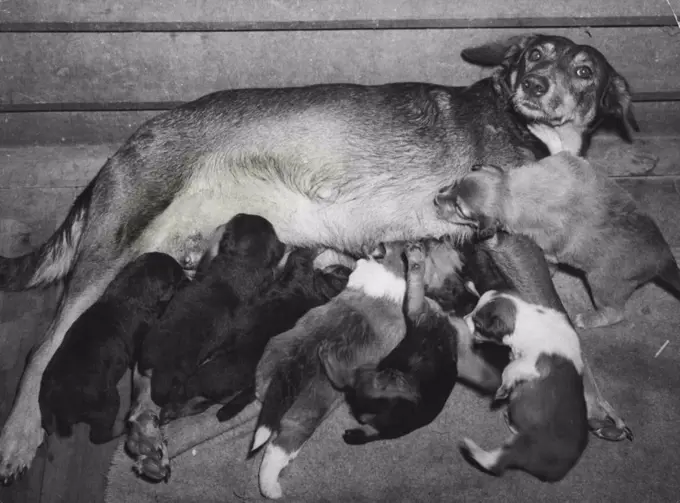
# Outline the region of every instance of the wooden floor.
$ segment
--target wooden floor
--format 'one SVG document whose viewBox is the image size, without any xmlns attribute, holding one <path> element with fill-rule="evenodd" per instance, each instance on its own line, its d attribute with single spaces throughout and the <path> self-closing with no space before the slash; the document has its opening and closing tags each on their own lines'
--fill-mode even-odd
<svg viewBox="0 0 680 503">
<path fill-rule="evenodd" d="M 22 168 L 23 161 L 13 163 L 15 175 L 0 188 L 0 255 L 11 256 L 26 252 L 46 239 L 66 213 L 73 199 L 114 147 L 88 147 L 90 162 L 85 166 L 78 166 L 78 175 L 57 170 L 51 177 L 28 180 Z M 51 436 L 39 450 L 37 459 L 23 478 L 8 488 L 0 488 L 0 503 L 95 503 L 103 501 L 105 476 L 116 442 L 94 447 L 87 440 L 87 428 L 81 427 L 71 439 L 61 439 Z M 51 318 L 57 292 L 53 290 L 0 294 L 0 425 L 5 422 L 29 350 L 43 332 Z M 632 168 L 639 169 L 644 176 L 626 176 L 617 178 L 656 219 L 673 247 L 680 249 L 680 228 L 676 223 L 680 208 L 680 167 L 677 163 L 680 142 L 676 137 L 662 140 L 647 139 L 647 146 L 660 153 L 650 172 L 644 162 L 629 164 L 629 171 L 613 171 L 613 175 L 630 174 Z M 37 148 L 28 157 L 25 150 L 0 149 L 0 156 L 26 156 L 25 163 L 34 165 L 41 163 L 41 159 L 78 158 L 79 147 L 63 147 L 61 151 Z M 606 142 L 593 144 L 594 155 L 608 161 L 609 166 L 620 166 L 612 160 Z"/>
</svg>

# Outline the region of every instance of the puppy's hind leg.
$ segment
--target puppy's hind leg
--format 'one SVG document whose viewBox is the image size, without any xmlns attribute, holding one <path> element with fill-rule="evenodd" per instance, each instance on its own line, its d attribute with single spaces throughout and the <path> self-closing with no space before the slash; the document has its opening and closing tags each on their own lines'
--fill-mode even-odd
<svg viewBox="0 0 680 503">
<path fill-rule="evenodd" d="M 156 482 L 163 480 L 168 482 L 171 472 L 166 439 L 161 429 L 160 422 L 161 408 L 151 399 L 151 371 L 145 374 L 140 373 L 136 365 L 133 376 L 133 384 L 134 402 L 128 419 L 129 427 L 128 437 L 126 441 L 127 452 L 135 458 L 134 472 Z"/>
<path fill-rule="evenodd" d="M 49 362 L 61 344 L 66 333 L 75 320 L 98 299 L 125 262 L 123 258 L 113 253 L 114 247 L 95 247 L 94 242 L 90 248 L 84 247 L 74 265 L 60 301 L 55 318 L 49 326 L 45 337 L 32 355 L 22 377 L 18 393 L 9 417 L 0 434 L 0 482 L 9 483 L 29 467 L 39 446 L 43 440 L 39 402 L 39 392 L 43 373 Z"/>
<path fill-rule="evenodd" d="M 420 243 L 410 243 L 406 248 L 406 256 L 408 264 L 407 273 L 407 314 L 409 318 L 413 319 L 423 312 L 425 297 L 425 283 L 424 279 L 425 267 L 425 255 L 424 246 Z"/>
<path fill-rule="evenodd" d="M 306 388 L 286 413 L 281 421 L 279 433 L 266 447 L 259 471 L 259 485 L 262 495 L 270 499 L 279 499 L 284 495 L 279 480 L 281 472 L 290 462 L 296 458 L 305 443 L 313 434 L 324 419 L 340 402 L 341 395 L 332 386 L 326 379 Z"/>
</svg>

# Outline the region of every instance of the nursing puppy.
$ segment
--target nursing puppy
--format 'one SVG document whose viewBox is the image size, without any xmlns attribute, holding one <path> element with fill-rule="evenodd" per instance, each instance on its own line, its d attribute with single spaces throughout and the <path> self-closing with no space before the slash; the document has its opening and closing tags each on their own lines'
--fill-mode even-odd
<svg viewBox="0 0 680 503">
<path fill-rule="evenodd" d="M 348 373 L 344 363 L 330 357 L 325 360 L 325 371 L 336 388 L 345 392 L 345 397 L 355 417 L 362 423 L 362 427 L 345 430 L 343 437 L 347 444 L 363 444 L 374 440 L 398 438 L 432 422 L 444 407 L 457 379 L 456 367 L 458 336 L 457 331 L 437 303 L 425 297 L 424 277 L 426 257 L 422 245 L 413 245 L 408 247 L 406 254 L 408 264 L 407 283 L 406 335 L 396 348 L 376 365 L 361 366 L 353 373 Z"/>
<path fill-rule="evenodd" d="M 327 302 L 338 294 L 345 288 L 351 269 L 338 265 L 332 265 L 320 270 L 314 268 L 316 251 L 308 248 L 292 250 L 285 265 L 272 284 L 260 291 L 252 301 L 241 305 L 235 311 L 227 333 L 222 334 L 223 342 L 216 348 L 202 351 L 198 364 L 191 362 L 180 367 L 195 366 L 195 370 L 182 382 L 163 378 L 154 370 L 154 381 L 157 386 L 153 391 L 156 395 L 172 397 L 162 408 L 161 422 L 165 423 L 172 419 L 199 413 L 214 403 L 224 403 L 223 407 L 217 412 L 218 419 L 223 422 L 234 416 L 255 399 L 255 372 L 260 358 L 269 339 L 292 328 L 299 319 L 311 309 Z M 174 390 L 160 389 L 160 385 L 171 385 Z"/>
<path fill-rule="evenodd" d="M 312 309 L 290 330 L 270 340 L 258 366 L 257 379 L 258 394 L 263 402 L 254 437 L 252 451 L 257 450 L 269 440 L 260 466 L 259 483 L 262 494 L 269 498 L 280 498 L 283 493 L 278 479 L 281 471 L 293 459 L 341 397 L 341 393 L 334 388 L 324 369 L 332 361 L 332 366 L 342 366 L 345 376 L 352 375 L 361 365 L 376 364 L 394 348 L 404 336 L 406 330 L 403 309 L 406 286 L 403 244 L 394 243 L 379 246 L 369 258 L 358 260 L 344 291 L 325 305 Z"/>
<path fill-rule="evenodd" d="M 461 274 L 464 281 L 472 284 L 473 290 L 479 295 L 491 290 L 511 292 L 530 303 L 563 313 L 567 316 L 566 310 L 555 288 L 545 256 L 540 247 L 529 237 L 519 234 L 510 234 L 500 231 L 490 238 L 468 244 L 461 249 L 461 254 L 464 265 Z M 598 386 L 586 358 L 582 355 L 584 363 L 584 392 L 591 432 L 597 437 L 611 441 L 632 440 L 633 434 L 623 419 L 605 398 Z M 506 346 L 475 344 L 470 332 L 459 330 L 459 343 L 458 364 L 459 374 L 472 376 L 472 383 L 476 382 L 479 365 L 469 366 L 475 362 L 474 358 L 484 347 L 484 356 L 489 355 L 489 350 L 495 346 L 497 350 L 492 353 L 497 366 L 504 367 L 508 362 Z M 480 375 L 483 381 L 491 382 L 487 372 Z"/>
<path fill-rule="evenodd" d="M 285 246 L 278 238 L 270 222 L 257 215 L 238 214 L 223 226 L 216 255 L 203 260 L 194 281 L 177 292 L 161 317 L 144 338 L 137 367 L 135 387 L 151 395 L 137 397 L 129 418 L 129 433 L 126 445 L 128 451 L 136 460 L 136 471 L 153 480 L 164 480 L 169 476 L 169 461 L 167 457 L 167 443 L 160 429 L 161 408 L 168 403 L 182 402 L 185 396 L 184 387 L 188 377 L 194 373 L 202 358 L 220 345 L 231 330 L 235 312 L 274 282 L 279 263 L 284 256 Z"/>
<path fill-rule="evenodd" d="M 132 368 L 144 334 L 154 323 L 180 284 L 187 280 L 181 266 L 169 255 L 158 253 L 143 254 L 125 267 L 110 284 L 101 298 L 74 323 L 66 335 L 64 341 L 47 367 L 42 379 L 39 400 L 44 427 L 49 434 L 56 431 L 63 436 L 71 436 L 73 425 L 82 422 L 90 426 L 90 440 L 96 444 L 105 443 L 121 433 L 123 428 L 116 428 L 116 419 L 119 412 L 120 400 L 117 385 L 128 369 Z"/>
<path fill-rule="evenodd" d="M 499 400 L 508 399 L 508 419 L 515 431 L 503 446 L 492 451 L 485 451 L 469 438 L 462 440 L 461 450 L 468 459 L 486 471 L 499 476 L 507 469 L 523 470 L 546 482 L 558 482 L 574 467 L 588 444 L 588 425 L 582 374 L 583 370 L 579 339 L 565 314 L 553 309 L 528 303 L 515 294 L 501 293 L 492 290 L 483 294 L 473 312 L 465 320 L 478 339 L 508 346 L 513 357 L 503 372 L 503 382 L 496 395 Z"/>
<path fill-rule="evenodd" d="M 480 230 L 502 228 L 510 232 L 528 235 L 542 248 L 550 261 L 569 265 L 583 272 L 591 289 L 595 311 L 576 315 L 574 321 L 579 328 L 604 326 L 623 321 L 625 303 L 637 288 L 651 281 L 658 281 L 680 296 L 680 271 L 669 246 L 653 219 L 642 211 L 632 197 L 614 181 L 596 171 L 588 161 L 566 151 L 517 168 L 506 170 L 493 166 L 479 166 L 460 181 L 442 189 L 435 199 L 440 216 L 448 221 L 475 226 Z M 561 141 L 548 127 L 533 127 L 532 131 L 546 139 L 552 150 L 561 150 Z"/>
<path fill-rule="evenodd" d="M 263 290 L 269 288 L 274 282 L 277 267 L 284 255 L 285 247 L 279 240 L 272 225 L 265 219 L 256 215 L 238 214 L 227 223 L 220 238 L 218 254 L 205 266 L 205 271 L 190 284 L 175 295 L 161 319 L 155 324 L 145 338 L 140 356 L 139 369 L 143 373 L 153 369 L 152 396 L 155 402 L 162 405 L 172 400 L 173 382 L 184 383 L 187 376 L 192 374 L 203 355 L 218 347 L 231 329 L 235 313 Z"/>
</svg>

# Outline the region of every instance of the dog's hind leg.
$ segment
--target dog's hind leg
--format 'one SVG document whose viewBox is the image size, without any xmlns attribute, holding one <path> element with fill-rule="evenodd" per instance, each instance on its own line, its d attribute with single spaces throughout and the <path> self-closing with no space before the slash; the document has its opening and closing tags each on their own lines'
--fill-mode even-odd
<svg viewBox="0 0 680 503">
<path fill-rule="evenodd" d="M 135 458 L 134 470 L 138 475 L 146 477 L 152 481 L 169 480 L 171 471 L 166 438 L 162 430 L 160 421 L 161 409 L 151 398 L 151 371 L 145 374 L 140 373 L 136 365 L 133 376 L 133 403 L 128 420 L 129 426 L 128 437 L 126 441 L 126 447 L 129 454 Z"/>
<path fill-rule="evenodd" d="M 21 380 L 18 393 L 9 417 L 0 434 L 0 482 L 10 483 L 29 467 L 44 436 L 39 405 L 39 392 L 43 374 L 49 362 L 61 344 L 66 333 L 75 320 L 98 299 L 125 261 L 112 255 L 113 248 L 97 247 L 93 245 L 75 261 L 54 319 L 48 329 L 45 337 L 32 354 Z"/>
<path fill-rule="evenodd" d="M 604 397 L 595 380 L 595 377 L 585 356 L 583 357 L 584 367 L 583 373 L 584 393 L 586 402 L 588 419 L 589 426 L 592 433 L 599 438 L 611 441 L 620 441 L 626 439 L 633 440 L 633 433 L 620 416 Z"/>
<path fill-rule="evenodd" d="M 283 493 L 279 480 L 280 473 L 292 460 L 296 458 L 303 446 L 323 421 L 335 408 L 340 402 L 341 394 L 325 379 L 314 385 L 305 389 L 286 413 L 281 421 L 279 433 L 266 447 L 259 471 L 259 485 L 261 493 L 269 499 L 277 499 L 282 497 Z"/>
</svg>

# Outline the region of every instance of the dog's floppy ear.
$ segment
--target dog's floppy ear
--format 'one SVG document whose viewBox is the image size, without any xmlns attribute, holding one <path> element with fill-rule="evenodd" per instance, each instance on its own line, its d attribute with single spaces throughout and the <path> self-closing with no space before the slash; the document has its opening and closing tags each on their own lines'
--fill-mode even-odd
<svg viewBox="0 0 680 503">
<path fill-rule="evenodd" d="M 612 117 L 617 120 L 618 124 L 623 126 L 622 130 L 624 137 L 628 142 L 632 142 L 632 132 L 641 130 L 634 116 L 632 109 L 632 103 L 630 89 L 626 80 L 612 69 L 607 87 L 605 89 L 600 102 L 601 111 L 604 115 Z"/>
<path fill-rule="evenodd" d="M 515 64 L 525 48 L 539 35 L 523 35 L 521 36 L 515 36 L 502 40 L 494 41 L 480 46 L 463 49 L 460 56 L 466 61 L 474 65 L 489 67 L 498 66 L 502 64 Z"/>
<path fill-rule="evenodd" d="M 474 315 L 473 320 L 477 332 L 485 338 L 502 345 L 503 338 L 508 335 L 513 333 L 515 326 L 516 310 L 513 304 L 505 298 L 498 298 L 489 302 L 480 308 Z"/>
</svg>

